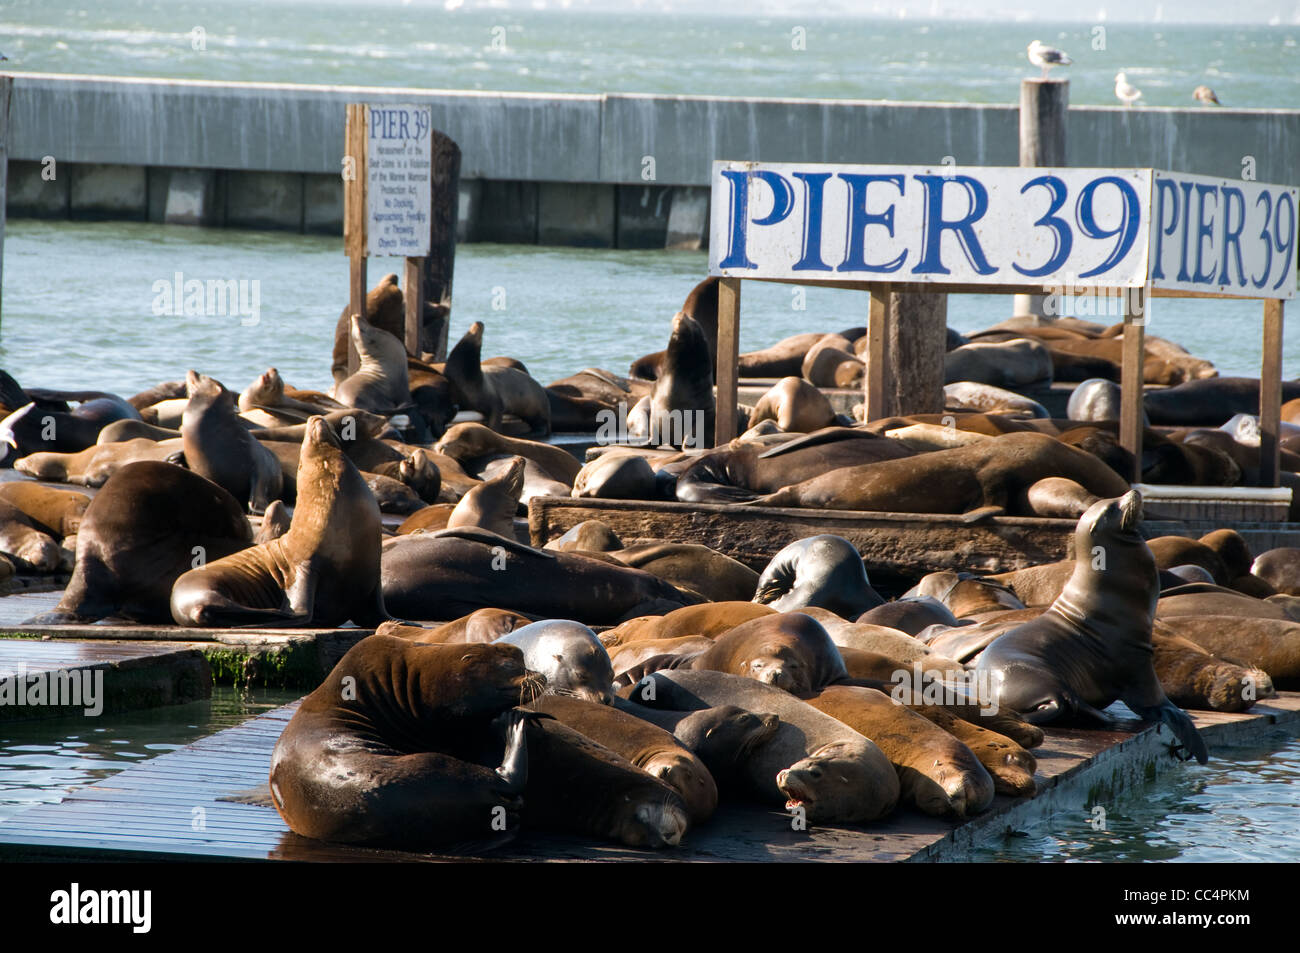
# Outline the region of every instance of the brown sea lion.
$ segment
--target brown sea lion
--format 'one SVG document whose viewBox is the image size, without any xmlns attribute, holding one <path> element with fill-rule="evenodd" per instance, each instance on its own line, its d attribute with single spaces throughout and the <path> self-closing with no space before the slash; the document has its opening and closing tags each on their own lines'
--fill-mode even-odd
<svg viewBox="0 0 1300 953">
<path fill-rule="evenodd" d="M 126 465 L 109 479 L 87 507 L 77 534 L 77 558 L 72 578 L 56 609 L 28 621 L 41 624 L 87 623 L 114 616 L 141 622 L 170 622 L 169 605 L 173 584 L 180 575 L 205 561 L 217 560 L 253 545 L 253 536 L 241 504 L 227 491 L 191 471 L 167 463 L 144 461 Z"/>
<path fill-rule="evenodd" d="M 1163 689 L 1174 703 L 1190 709 L 1236 712 L 1247 711 L 1259 699 L 1274 695 L 1272 680 L 1263 670 L 1220 659 L 1190 640 L 1173 634 L 1173 629 L 1158 619 L 1153 634 L 1154 664 Z"/>
<path fill-rule="evenodd" d="M 601 642 L 609 647 L 650 639 L 667 639 L 690 635 L 698 635 L 713 638 L 753 619 L 775 614 L 770 607 L 747 602 L 715 602 L 684 607 L 663 615 L 632 619 L 602 634 Z"/>
<path fill-rule="evenodd" d="M 271 501 L 280 497 L 283 487 L 283 471 L 277 458 L 238 421 L 233 395 L 212 378 L 192 371 L 187 372 L 188 399 L 181 423 L 182 443 L 187 467 L 227 490 L 238 499 L 246 500 L 250 512 L 260 515 Z"/>
<path fill-rule="evenodd" d="M 377 634 L 363 640 L 347 652 L 319 688 L 306 697 L 279 738 L 271 756 L 269 782 L 273 805 L 291 829 L 304 836 L 334 842 L 415 848 L 492 839 L 495 831 L 516 832 L 528 775 L 526 723 L 522 713 L 506 719 L 504 744 L 499 740 L 492 723 L 535 694 L 539 683 L 525 668 L 521 653 L 513 647 L 497 645 L 429 646 Z M 483 749 L 495 751 L 489 760 L 482 757 Z"/>
<path fill-rule="evenodd" d="M 18 567 L 37 572 L 53 572 L 59 569 L 63 559 L 60 546 L 61 535 L 51 533 L 13 504 L 0 500 L 0 552 Z"/>
<path fill-rule="evenodd" d="M 501 431 L 505 411 L 502 399 L 485 376 L 481 362 L 481 353 L 484 327 L 482 323 L 475 321 L 451 351 L 443 367 L 443 373 L 450 385 L 452 401 L 463 411 L 470 410 L 482 415 L 485 427 L 493 431 Z"/>
<path fill-rule="evenodd" d="M 534 621 L 517 613 L 498 609 L 482 609 L 440 626 L 428 628 L 393 621 L 385 621 L 376 630 L 376 634 L 387 634 L 422 643 L 439 644 L 490 643 Z"/>
<path fill-rule="evenodd" d="M 465 463 L 487 457 L 519 455 L 532 460 L 555 479 L 571 486 L 582 465 L 564 449 L 536 441 L 509 437 L 495 432 L 481 424 L 466 422 L 453 425 L 434 446 L 435 451 Z"/>
<path fill-rule="evenodd" d="M 829 533 L 794 541 L 786 546 L 772 558 L 760 576 L 753 597 L 754 602 L 770 606 L 779 612 L 790 612 L 806 607 L 823 608 L 849 620 L 884 603 L 883 598 L 872 588 L 861 558 L 855 546 L 844 538 Z"/>
<path fill-rule="evenodd" d="M 895 766 L 899 776 L 901 801 L 931 815 L 965 817 L 979 813 L 991 804 L 995 793 L 994 781 L 970 749 L 952 735 L 923 717 L 896 703 L 887 695 L 874 689 L 852 686 L 831 686 L 803 698 L 809 704 L 872 739 Z"/>
<path fill-rule="evenodd" d="M 612 551 L 610 555 L 625 565 L 652 573 L 680 588 L 695 591 L 711 602 L 741 601 L 753 595 L 760 576 L 747 566 L 703 545 L 665 542 L 649 542 Z"/>
<path fill-rule="evenodd" d="M 764 420 L 774 420 L 781 431 L 808 433 L 832 425 L 835 420 L 835 412 L 829 401 L 817 388 L 800 377 L 787 377 L 780 380 L 760 398 L 749 418 L 748 427 L 752 428 Z"/>
<path fill-rule="evenodd" d="M 657 497 L 656 473 L 644 455 L 633 452 L 612 451 L 601 455 L 585 464 L 574 479 L 571 495 L 576 498 L 633 499 L 653 499 Z"/>
<path fill-rule="evenodd" d="M 438 503 L 442 482 L 441 471 L 430 452 L 425 450 L 416 450 L 400 461 L 387 461 L 375 465 L 370 472 L 396 479 L 410 487 L 427 504 Z"/>
<path fill-rule="evenodd" d="M 616 753 L 640 769 L 665 783 L 682 797 L 693 823 L 700 823 L 709 819 L 717 807 L 718 791 L 713 777 L 700 759 L 665 730 L 611 706 L 576 698 L 548 694 L 530 703 L 529 709 L 548 714 L 567 726 Z"/>
<path fill-rule="evenodd" d="M 712 384 L 712 361 L 703 331 L 694 320 L 679 312 L 672 320 L 672 330 L 661 371 L 642 417 L 636 406 L 628 413 L 627 428 L 631 436 L 648 438 L 652 444 L 699 448 L 707 446 L 714 431 L 715 405 Z"/>
<path fill-rule="evenodd" d="M 697 671 L 709 670 L 745 676 L 801 696 L 848 678 L 848 672 L 837 648 L 821 625 L 809 615 L 796 612 L 785 612 L 753 619 L 715 637 L 707 648 L 681 667 Z"/>
<path fill-rule="evenodd" d="M 688 295 L 680 310 L 695 320 L 700 326 L 708 343 L 712 368 L 716 378 L 716 358 L 718 277 L 710 276 L 697 284 Z M 665 355 L 664 350 L 646 355 L 633 362 L 630 371 L 631 377 L 652 381 L 660 376 Z"/>
<path fill-rule="evenodd" d="M 360 358 L 358 370 L 333 386 L 330 397 L 348 407 L 353 407 L 387 415 L 411 404 L 410 388 L 407 364 L 407 352 L 401 339 L 353 314 L 350 320 L 350 336 Z"/>
<path fill-rule="evenodd" d="M 136 438 L 122 442 L 91 446 L 75 453 L 39 452 L 17 459 L 13 468 L 38 480 L 96 487 L 102 486 L 114 473 L 130 463 L 147 460 L 161 462 L 183 456 L 183 444 L 181 439 L 158 441 L 146 438 Z"/>
<path fill-rule="evenodd" d="M 1050 351 L 1040 342 L 1022 337 L 1005 342 L 991 343 L 974 342 L 948 351 L 944 357 L 944 384 L 966 381 L 991 385 L 1015 391 L 1050 385 L 1053 379 L 1053 366 Z"/>
<path fill-rule="evenodd" d="M 176 579 L 171 598 L 171 613 L 177 624 L 189 626 L 227 626 L 248 624 L 336 626 L 350 619 L 361 626 L 387 620 L 380 585 L 380 511 L 362 476 L 343 451 L 340 440 L 323 416 L 309 419 L 298 468 L 298 496 L 289 530 L 284 536 L 193 569 Z"/>
<path fill-rule="evenodd" d="M 1300 548 L 1280 547 L 1266 551 L 1254 560 L 1250 568 L 1250 573 L 1266 582 L 1280 593 L 1293 596 L 1300 596 Z"/>
<path fill-rule="evenodd" d="M 446 528 L 479 527 L 509 538 L 514 538 L 514 520 L 519 507 L 523 488 L 525 459 L 516 455 L 507 471 L 470 489 L 453 508 L 446 522 Z"/>
<path fill-rule="evenodd" d="M 404 340 L 405 326 L 405 314 L 403 294 L 398 285 L 398 275 L 390 273 L 379 280 L 366 296 L 366 320 L 373 326 L 384 330 L 400 341 Z M 348 353 L 349 349 L 351 308 L 345 305 L 336 324 L 332 356 L 332 373 L 335 383 L 342 382 L 348 375 Z"/>
<path fill-rule="evenodd" d="M 83 516 L 91 501 L 88 495 L 75 491 L 66 491 L 23 481 L 0 483 L 0 500 L 14 507 L 32 520 L 36 527 L 52 536 L 59 538 L 76 534 Z"/>
<path fill-rule="evenodd" d="M 1291 691 L 1300 686 L 1300 623 L 1288 620 L 1205 615 L 1191 616 L 1161 617 L 1160 622 L 1173 634 L 1189 640 L 1218 657 L 1261 669 L 1268 675 L 1279 690 Z"/>
<path fill-rule="evenodd" d="M 974 721 L 959 717 L 944 707 L 928 705 L 910 705 L 908 709 L 922 716 L 966 745 L 993 778 L 996 793 L 1017 797 L 1033 797 L 1038 792 L 1034 776 L 1037 765 L 1036 758 L 1012 737 L 984 725 L 990 721 L 973 713 Z M 1033 729 L 1036 733 L 1036 743 L 1041 743 L 1043 736 L 1041 730 Z"/>
<path fill-rule="evenodd" d="M 608 552 L 624 548 L 624 544 L 608 525 L 598 520 L 585 520 L 559 536 L 545 544 L 545 549 L 572 552 Z"/>
</svg>

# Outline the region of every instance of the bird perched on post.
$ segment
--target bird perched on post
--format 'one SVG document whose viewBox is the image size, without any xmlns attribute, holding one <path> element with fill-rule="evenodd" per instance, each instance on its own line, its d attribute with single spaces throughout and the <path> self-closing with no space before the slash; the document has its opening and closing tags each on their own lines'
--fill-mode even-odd
<svg viewBox="0 0 1300 953">
<path fill-rule="evenodd" d="M 1127 106 L 1132 106 L 1142 95 L 1141 91 L 1129 84 L 1124 73 L 1119 71 L 1116 76 L 1115 93 L 1118 99 Z"/>
<path fill-rule="evenodd" d="M 1213 105 L 1217 106 L 1221 105 L 1213 89 L 1206 85 L 1199 85 L 1193 92 L 1193 98 L 1205 105 Z"/>
<path fill-rule="evenodd" d="M 1028 45 L 1028 59 L 1034 65 L 1042 68 L 1042 78 L 1047 79 L 1049 69 L 1055 66 L 1067 66 L 1072 64 L 1072 59 L 1062 50 L 1046 46 L 1036 39 Z"/>
</svg>

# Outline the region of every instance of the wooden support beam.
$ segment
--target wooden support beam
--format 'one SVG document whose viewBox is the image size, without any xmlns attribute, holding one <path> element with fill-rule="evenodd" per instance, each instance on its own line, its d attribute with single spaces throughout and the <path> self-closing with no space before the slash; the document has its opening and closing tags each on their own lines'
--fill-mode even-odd
<svg viewBox="0 0 1300 953">
<path fill-rule="evenodd" d="M 344 152 L 345 159 L 344 204 L 344 249 L 350 260 L 349 278 L 350 298 L 350 313 L 366 317 L 365 300 L 367 289 L 366 251 L 367 247 L 366 223 L 367 139 L 367 107 L 363 104 L 347 104 Z M 349 339 L 348 374 L 354 373 L 360 364 L 354 343 Z"/>
<path fill-rule="evenodd" d="M 738 400 L 738 339 L 740 304 L 741 279 L 724 277 L 719 281 L 718 295 L 717 377 L 716 386 L 714 446 L 720 446 L 728 442 L 736 436 L 736 415 Z"/>
<path fill-rule="evenodd" d="M 407 353 L 418 358 L 422 352 L 421 332 L 424 321 L 424 299 L 420 291 L 427 263 L 425 257 L 406 257 L 402 281 L 404 308 L 404 340 Z"/>
<path fill-rule="evenodd" d="M 1260 383 L 1259 430 L 1260 442 L 1259 481 L 1261 486 L 1274 487 L 1279 486 L 1280 462 L 1280 422 L 1284 302 L 1280 299 L 1265 299 L 1264 306 L 1262 361 Z"/>
<path fill-rule="evenodd" d="M 1132 289 L 1121 298 L 1124 324 L 1121 377 L 1120 444 L 1134 456 L 1134 469 L 1130 477 L 1131 482 L 1140 482 L 1143 428 L 1144 343 L 1146 316 L 1146 298 L 1144 289 Z"/>
<path fill-rule="evenodd" d="M 886 346 L 889 338 L 892 309 L 892 296 L 889 282 L 873 285 L 870 295 L 869 317 L 867 328 L 867 343 L 866 366 L 864 377 L 864 422 L 870 422 L 887 416 L 886 399 Z"/>
</svg>

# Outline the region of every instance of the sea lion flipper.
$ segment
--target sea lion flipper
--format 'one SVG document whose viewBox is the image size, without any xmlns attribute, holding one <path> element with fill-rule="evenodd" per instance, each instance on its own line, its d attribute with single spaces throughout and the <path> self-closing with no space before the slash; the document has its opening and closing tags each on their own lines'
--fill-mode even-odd
<svg viewBox="0 0 1300 953">
<path fill-rule="evenodd" d="M 983 506 L 971 510 L 961 514 L 961 521 L 964 523 L 973 523 L 980 522 L 992 517 L 1007 515 L 1004 507 L 998 506 Z"/>
<path fill-rule="evenodd" d="M 1166 699 L 1163 704 L 1151 707 L 1139 706 L 1126 702 L 1133 711 L 1146 721 L 1160 722 L 1166 725 L 1181 743 L 1181 748 L 1185 750 L 1201 764 L 1208 763 L 1208 752 L 1205 742 L 1189 716 L 1170 700 Z"/>
</svg>

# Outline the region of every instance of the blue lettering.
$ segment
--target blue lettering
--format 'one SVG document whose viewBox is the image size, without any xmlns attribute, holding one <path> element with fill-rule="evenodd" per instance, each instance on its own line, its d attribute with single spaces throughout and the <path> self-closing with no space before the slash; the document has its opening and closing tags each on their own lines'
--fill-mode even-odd
<svg viewBox="0 0 1300 953">
<path fill-rule="evenodd" d="M 767 183 L 772 190 L 774 199 L 772 209 L 765 218 L 752 220 L 755 226 L 768 226 L 776 224 L 784 220 L 789 214 L 793 207 L 793 189 L 789 181 L 779 174 L 771 171 L 760 170 L 753 172 L 753 176 Z"/>
<path fill-rule="evenodd" d="M 1168 179 L 1157 179 L 1156 184 L 1156 223 L 1158 227 L 1156 232 L 1151 274 L 1152 279 L 1165 279 L 1162 264 L 1162 250 L 1164 237 L 1174 235 L 1180 216 L 1176 182 Z M 1170 206 L 1172 215 L 1167 227 L 1164 222 L 1165 195 L 1167 191 L 1172 199 Z"/>
<path fill-rule="evenodd" d="M 1181 233 L 1180 264 L 1177 280 L 1187 282 L 1192 281 L 1187 271 L 1188 257 L 1188 243 L 1191 221 L 1191 193 L 1193 186 L 1193 182 L 1180 182 L 1179 187 L 1182 191 L 1182 207 L 1185 211 Z"/>
<path fill-rule="evenodd" d="M 724 171 L 720 174 L 731 182 L 729 198 L 730 240 L 727 257 L 719 263 L 719 269 L 731 269 L 735 268 L 756 269 L 757 265 L 747 257 L 746 225 L 748 214 L 748 195 L 749 173 L 741 171 Z"/>
<path fill-rule="evenodd" d="M 846 255 L 844 261 L 837 267 L 837 271 L 889 273 L 900 269 L 907 257 L 906 249 L 889 262 L 879 265 L 868 264 L 865 260 L 865 229 L 872 224 L 885 227 L 890 237 L 894 237 L 894 204 L 882 213 L 867 213 L 866 208 L 867 191 L 870 184 L 876 181 L 888 182 L 898 189 L 900 196 L 904 193 L 905 183 L 903 174 L 872 175 L 868 174 L 840 173 L 839 177 L 848 183 L 850 196 L 846 241 Z"/>
<path fill-rule="evenodd" d="M 912 274 L 951 274 L 950 270 L 942 264 L 941 241 L 944 230 L 952 230 L 968 262 L 977 274 L 986 275 L 994 273 L 998 270 L 989 264 L 975 235 L 973 225 L 984 216 L 988 208 L 987 189 L 971 176 L 955 175 L 948 179 L 937 175 L 914 175 L 926 191 L 923 221 L 923 251 L 917 264 L 912 270 Z M 950 182 L 965 190 L 970 208 L 964 218 L 953 221 L 943 219 L 943 192 L 946 182 Z"/>
<path fill-rule="evenodd" d="M 1246 279 L 1242 262 L 1242 254 L 1240 244 L 1240 237 L 1245 224 L 1244 196 L 1242 190 L 1236 187 L 1224 186 L 1222 190 L 1224 218 L 1224 230 L 1222 242 L 1222 255 L 1220 271 L 1220 281 L 1225 284 L 1233 284 L 1229 267 L 1229 248 L 1235 248 L 1235 253 L 1238 279 L 1234 284 L 1244 286 Z M 1235 202 L 1238 217 L 1236 228 L 1232 228 L 1232 211 Z"/>
<path fill-rule="evenodd" d="M 1032 187 L 1043 186 L 1052 194 L 1051 203 L 1043 216 L 1034 223 L 1035 227 L 1042 226 L 1052 228 L 1054 240 L 1053 252 L 1048 261 L 1038 268 L 1026 269 L 1014 263 L 1012 267 L 1018 272 L 1028 277 L 1038 277 L 1052 274 L 1062 267 L 1068 258 L 1072 247 L 1073 237 L 1068 221 L 1055 215 L 1067 200 L 1068 188 L 1060 178 L 1049 175 L 1044 175 L 1027 182 L 1021 190 L 1022 195 Z"/>
<path fill-rule="evenodd" d="M 804 186 L 805 208 L 802 255 L 799 261 L 792 266 L 792 271 L 832 271 L 831 267 L 823 262 L 821 253 L 824 185 L 832 173 L 801 173 L 795 172 L 794 177 L 801 180 Z"/>
<path fill-rule="evenodd" d="M 1214 195 L 1216 208 L 1218 203 L 1218 185 L 1196 184 L 1197 198 L 1196 257 L 1196 264 L 1192 281 L 1196 283 L 1213 283 L 1216 271 L 1212 266 L 1208 273 L 1203 273 L 1201 269 L 1203 257 L 1205 239 L 1210 238 L 1212 243 L 1212 234 L 1215 224 L 1212 218 L 1208 224 L 1205 220 L 1205 209 L 1207 196 Z"/>
</svg>

